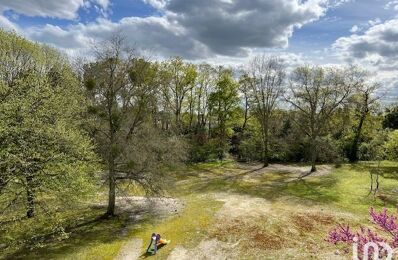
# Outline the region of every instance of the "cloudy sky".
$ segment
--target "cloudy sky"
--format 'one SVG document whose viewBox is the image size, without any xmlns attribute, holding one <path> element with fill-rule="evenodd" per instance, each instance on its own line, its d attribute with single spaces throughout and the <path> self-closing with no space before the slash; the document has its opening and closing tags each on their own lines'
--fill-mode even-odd
<svg viewBox="0 0 398 260">
<path fill-rule="evenodd" d="M 289 65 L 308 64 L 330 65 L 339 64 L 359 64 L 369 70 L 375 79 L 382 83 L 386 102 L 397 101 L 398 93 L 398 0 L 27 0 L 0 0 L 0 27 L 17 32 L 30 39 L 57 47 L 71 56 L 87 55 L 93 42 L 97 42 L 108 37 L 116 31 L 121 31 L 135 48 L 142 50 L 159 59 L 175 56 L 179 56 L 194 62 L 222 63 L 234 66 L 244 64 L 255 55 L 263 52 L 282 56 Z"/>
</svg>

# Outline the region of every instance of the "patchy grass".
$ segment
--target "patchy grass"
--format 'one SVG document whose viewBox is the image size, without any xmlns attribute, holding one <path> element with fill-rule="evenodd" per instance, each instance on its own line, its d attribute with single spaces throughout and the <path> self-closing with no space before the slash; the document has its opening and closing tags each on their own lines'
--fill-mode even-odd
<svg viewBox="0 0 398 260">
<path fill-rule="evenodd" d="M 378 208 L 386 207 L 394 212 L 398 198 L 398 163 L 383 161 L 379 170 L 376 163 L 361 163 L 333 168 L 331 172 L 316 176 L 310 176 L 300 179 L 300 173 L 292 171 L 270 171 L 255 165 L 244 165 L 229 161 L 190 165 L 186 169 L 174 171 L 173 176 L 175 183 L 168 191 L 169 196 L 176 197 L 183 201 L 185 210 L 165 219 L 160 219 L 152 216 L 133 222 L 126 216 L 108 220 L 90 221 L 101 213 L 91 208 L 84 218 L 88 223 L 70 231 L 70 237 L 61 241 L 53 240 L 43 242 L 42 248 L 24 249 L 14 254 L 12 258 L 37 259 L 113 259 L 118 253 L 123 244 L 130 239 L 143 239 L 143 254 L 151 233 L 156 232 L 171 240 L 171 244 L 161 249 L 155 259 L 165 259 L 177 245 L 193 250 L 203 240 L 213 239 L 236 246 L 233 250 L 238 251 L 241 258 L 250 258 L 263 256 L 267 259 L 285 259 L 292 256 L 296 259 L 325 258 L 333 257 L 335 248 L 324 241 L 328 231 L 338 223 L 351 223 L 355 227 L 368 224 L 368 210 L 370 206 Z M 234 218 L 225 213 L 225 203 L 231 195 L 248 204 L 244 214 L 239 214 Z M 377 171 L 380 175 L 380 190 L 377 196 L 369 195 L 370 180 L 369 173 Z M 267 209 L 258 212 L 258 207 L 262 207 L 261 200 L 267 201 Z M 250 217 L 241 217 L 249 213 L 257 210 L 257 214 Z M 224 199 L 220 200 L 215 194 L 224 194 Z M 120 235 L 127 230 L 126 234 Z"/>
<path fill-rule="evenodd" d="M 176 245 L 180 245 L 188 247 L 194 247 L 203 239 L 207 238 L 209 228 L 213 223 L 214 215 L 223 203 L 198 196 L 193 195 L 182 198 L 186 206 L 183 213 L 160 222 L 155 220 L 151 223 L 147 224 L 138 230 L 131 233 L 131 236 L 142 239 L 144 242 L 144 246 L 141 251 L 144 253 L 149 242 L 150 236 L 153 232 L 162 234 L 166 239 L 171 240 L 171 244 L 164 247 L 157 253 L 157 258 L 165 258 Z"/>
<path fill-rule="evenodd" d="M 125 225 L 126 221 L 122 216 L 114 219 L 98 219 L 104 211 L 98 209 L 92 209 L 90 215 L 79 216 L 85 219 L 78 226 L 66 231 L 65 237 L 56 236 L 47 238 L 39 243 L 28 245 L 6 257 L 10 259 L 92 259 L 96 259 L 96 256 L 101 255 L 102 259 L 112 259 L 119 250 L 123 242 L 119 234 Z"/>
</svg>

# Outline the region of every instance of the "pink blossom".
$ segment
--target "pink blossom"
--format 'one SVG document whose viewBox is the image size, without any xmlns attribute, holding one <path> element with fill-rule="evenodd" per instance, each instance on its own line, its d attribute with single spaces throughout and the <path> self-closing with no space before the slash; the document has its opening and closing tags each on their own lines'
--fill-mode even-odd
<svg viewBox="0 0 398 260">
<path fill-rule="evenodd" d="M 376 225 L 376 232 L 368 228 L 362 227 L 356 232 L 352 232 L 349 225 L 343 225 L 339 224 L 336 228 L 330 231 L 326 240 L 327 241 L 334 244 L 342 243 L 344 244 L 351 245 L 355 242 L 358 246 L 359 257 L 362 258 L 363 249 L 368 242 L 373 242 L 379 245 L 379 250 L 382 255 L 386 253 L 383 248 L 380 244 L 382 242 L 386 243 L 394 248 L 398 246 L 398 228 L 397 217 L 393 215 L 394 214 L 389 215 L 387 209 L 384 209 L 380 212 L 376 212 L 372 207 L 369 212 L 370 214 L 372 223 Z M 370 254 L 374 253 L 372 247 Z M 377 231 L 381 232 L 380 235 Z"/>
</svg>

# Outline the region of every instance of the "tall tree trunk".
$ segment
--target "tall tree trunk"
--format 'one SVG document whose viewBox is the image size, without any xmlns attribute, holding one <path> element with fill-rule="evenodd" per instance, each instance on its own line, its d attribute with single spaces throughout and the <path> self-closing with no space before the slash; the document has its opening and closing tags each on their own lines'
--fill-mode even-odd
<svg viewBox="0 0 398 260">
<path fill-rule="evenodd" d="M 248 110 L 249 112 L 248 101 L 249 103 L 247 95 L 245 95 L 245 106 L 244 117 L 244 121 L 242 127 L 242 133 L 245 132 L 248 119 Z"/>
<path fill-rule="evenodd" d="M 268 167 L 269 165 L 268 152 L 268 148 L 266 144 L 264 144 L 263 159 L 263 167 Z"/>
<path fill-rule="evenodd" d="M 367 112 L 361 115 L 359 123 L 357 127 L 355 135 L 353 141 L 350 151 L 349 160 L 350 162 L 354 162 L 358 161 L 358 150 L 361 134 L 364 122 L 366 118 Z"/>
<path fill-rule="evenodd" d="M 311 172 L 315 172 L 317 171 L 316 166 L 317 153 L 316 148 L 316 142 L 315 138 L 311 138 L 310 152 L 311 166 Z"/>
<path fill-rule="evenodd" d="M 115 165 L 115 152 L 113 148 L 112 150 L 113 145 L 115 145 L 115 136 L 116 132 L 115 127 L 112 116 L 113 100 L 111 99 L 108 104 L 109 128 L 109 137 L 110 145 L 109 149 L 108 166 L 108 180 L 109 184 L 108 197 L 108 206 L 107 211 L 105 215 L 108 216 L 114 216 L 115 214 L 115 202 L 116 192 Z"/>
<path fill-rule="evenodd" d="M 266 124 L 264 127 L 263 145 L 263 167 L 268 167 L 269 165 L 269 160 L 268 147 L 269 143 L 268 132 L 268 127 Z"/>
<path fill-rule="evenodd" d="M 219 143 L 219 147 L 218 156 L 219 160 L 223 161 L 224 157 L 224 144 L 226 140 L 225 123 L 224 119 L 219 118 L 220 130 Z"/>
<path fill-rule="evenodd" d="M 369 95 L 371 95 L 367 92 L 366 91 L 363 95 L 363 101 L 360 118 L 358 126 L 357 125 L 356 131 L 352 145 L 350 150 L 349 159 L 350 162 L 354 162 L 358 161 L 358 149 L 360 141 L 363 125 L 369 112 Z"/>
<path fill-rule="evenodd" d="M 29 174 L 29 175 L 26 176 L 26 180 L 27 204 L 27 217 L 30 218 L 34 217 L 35 213 L 35 195 L 33 185 L 33 176 Z"/>
<path fill-rule="evenodd" d="M 262 157 L 263 167 L 268 167 L 269 165 L 269 156 L 268 152 L 269 140 L 269 118 L 267 115 L 263 114 L 261 120 L 262 121 L 261 125 L 263 144 L 263 148 Z"/>
<path fill-rule="evenodd" d="M 113 156 L 109 161 L 109 171 L 108 175 L 109 187 L 108 202 L 108 206 L 106 214 L 108 216 L 114 216 L 115 214 L 115 204 L 116 190 L 116 186 L 115 173 Z"/>
</svg>

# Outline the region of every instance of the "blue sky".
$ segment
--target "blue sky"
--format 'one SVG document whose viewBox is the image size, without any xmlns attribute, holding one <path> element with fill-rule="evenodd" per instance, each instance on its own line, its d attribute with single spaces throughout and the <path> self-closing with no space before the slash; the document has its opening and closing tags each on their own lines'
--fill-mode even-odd
<svg viewBox="0 0 398 260">
<path fill-rule="evenodd" d="M 247 63 L 253 56 L 263 53 L 277 54 L 283 58 L 288 65 L 295 66 L 303 63 L 325 65 L 348 64 L 359 64 L 369 70 L 375 79 L 382 82 L 388 100 L 394 100 L 398 94 L 398 0 L 200 0 L 19 0 L 0 0 L 0 27 L 9 30 L 13 30 L 30 39 L 52 45 L 72 57 L 90 55 L 91 44 L 105 39 L 117 31 L 124 33 L 128 41 L 137 49 L 151 54 L 155 59 L 163 59 L 173 56 L 180 56 L 192 62 L 218 63 L 237 66 Z"/>
</svg>

